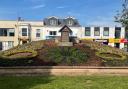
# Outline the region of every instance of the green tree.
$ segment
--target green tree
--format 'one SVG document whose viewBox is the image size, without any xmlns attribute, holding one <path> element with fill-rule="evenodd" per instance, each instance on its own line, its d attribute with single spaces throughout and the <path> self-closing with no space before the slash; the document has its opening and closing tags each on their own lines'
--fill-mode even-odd
<svg viewBox="0 0 128 89">
<path fill-rule="evenodd" d="M 120 23 L 126 28 L 125 31 L 125 38 L 128 39 L 128 0 L 123 0 L 122 9 L 122 11 L 120 12 L 118 11 L 116 16 L 115 17 L 115 21 Z"/>
<path fill-rule="evenodd" d="M 128 27 L 128 0 L 124 0 L 123 4 L 122 5 L 122 11 L 120 13 L 118 10 L 116 17 L 115 15 L 116 22 L 120 22 L 123 26 Z"/>
</svg>

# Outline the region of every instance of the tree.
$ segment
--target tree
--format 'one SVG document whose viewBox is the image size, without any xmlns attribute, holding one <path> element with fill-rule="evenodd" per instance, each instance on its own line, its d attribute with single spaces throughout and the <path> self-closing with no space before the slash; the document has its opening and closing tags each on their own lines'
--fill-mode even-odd
<svg viewBox="0 0 128 89">
<path fill-rule="evenodd" d="M 122 6 L 123 8 L 121 12 L 119 14 L 119 10 L 116 17 L 115 15 L 116 22 L 118 22 L 122 24 L 125 28 L 125 38 L 128 39 L 128 0 L 124 0 Z"/>
<path fill-rule="evenodd" d="M 128 28 L 128 0 L 124 0 L 123 4 L 122 5 L 123 8 L 121 12 L 119 14 L 119 10 L 117 13 L 117 16 L 115 16 L 116 22 L 118 22 L 122 24 L 124 26 Z"/>
</svg>

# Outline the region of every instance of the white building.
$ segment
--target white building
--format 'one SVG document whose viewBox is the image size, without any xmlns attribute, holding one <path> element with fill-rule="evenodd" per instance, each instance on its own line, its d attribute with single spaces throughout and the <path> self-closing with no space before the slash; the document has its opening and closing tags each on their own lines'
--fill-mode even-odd
<svg viewBox="0 0 128 89">
<path fill-rule="evenodd" d="M 121 49 L 128 49 L 128 31 L 126 31 L 124 27 L 111 27 L 105 26 L 107 27 L 99 26 L 87 26 L 85 27 L 80 25 L 78 21 L 74 18 L 72 17 L 68 17 L 64 19 L 60 19 L 56 17 L 49 17 L 41 21 L 26 21 L 22 20 L 12 21 L 0 21 L 0 50 L 6 50 L 13 47 L 13 46 L 17 46 L 18 44 L 22 44 L 27 43 L 33 41 L 43 40 L 48 39 L 52 39 L 56 37 L 58 37 L 62 34 L 58 31 L 65 25 L 67 25 L 72 31 L 73 32 L 70 36 L 79 38 L 80 39 L 86 39 L 101 42 L 101 43 L 109 45 L 114 47 L 114 46 Z"/>
</svg>

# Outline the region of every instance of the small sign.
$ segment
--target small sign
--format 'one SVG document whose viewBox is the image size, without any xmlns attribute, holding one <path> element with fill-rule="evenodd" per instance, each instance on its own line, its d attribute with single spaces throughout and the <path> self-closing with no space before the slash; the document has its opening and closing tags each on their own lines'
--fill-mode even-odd
<svg viewBox="0 0 128 89">
<path fill-rule="evenodd" d="M 108 42 L 108 39 L 94 39 L 95 42 Z"/>
<path fill-rule="evenodd" d="M 121 39 L 120 42 L 123 43 L 128 43 L 128 39 Z"/>
</svg>

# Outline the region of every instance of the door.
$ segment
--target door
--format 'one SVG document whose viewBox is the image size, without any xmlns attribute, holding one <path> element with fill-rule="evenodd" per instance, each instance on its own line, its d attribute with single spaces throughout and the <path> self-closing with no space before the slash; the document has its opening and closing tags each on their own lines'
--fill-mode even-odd
<svg viewBox="0 0 128 89">
<path fill-rule="evenodd" d="M 69 33 L 67 32 L 62 32 L 62 42 L 69 42 Z"/>
</svg>

